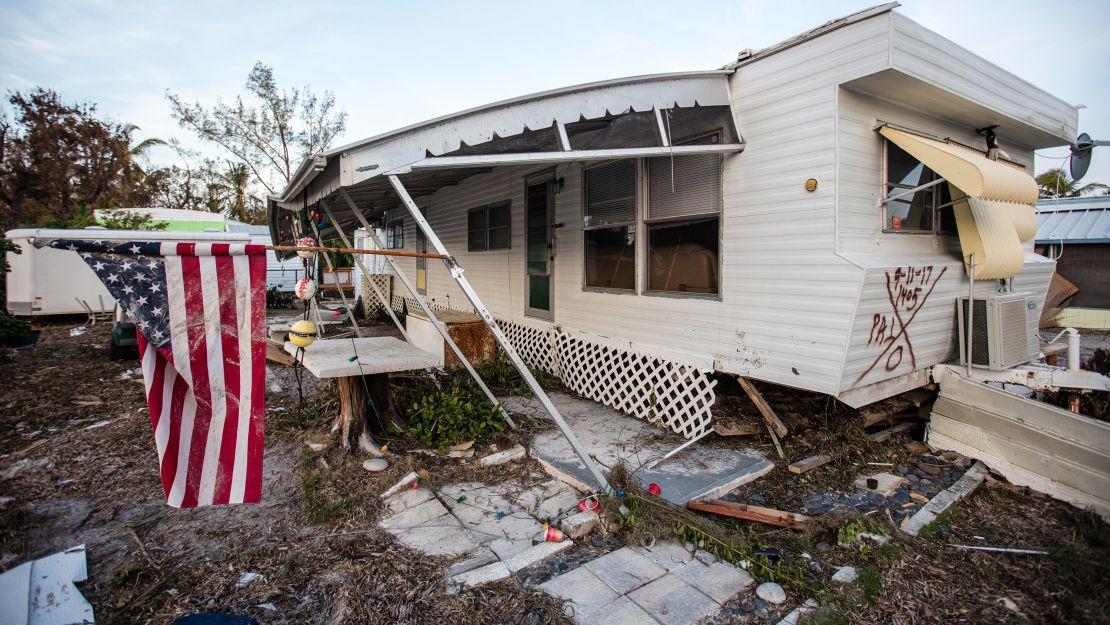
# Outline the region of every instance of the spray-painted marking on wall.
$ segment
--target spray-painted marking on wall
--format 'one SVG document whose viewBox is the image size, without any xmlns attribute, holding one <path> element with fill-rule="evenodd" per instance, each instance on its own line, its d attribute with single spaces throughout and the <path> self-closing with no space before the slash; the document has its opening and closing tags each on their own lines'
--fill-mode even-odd
<svg viewBox="0 0 1110 625">
<path fill-rule="evenodd" d="M 912 371 L 917 369 L 916 360 L 909 330 L 916 315 L 922 309 L 941 277 L 945 274 L 947 267 L 942 267 L 936 272 L 933 266 L 907 266 L 886 272 L 886 287 L 890 309 L 888 313 L 874 313 L 867 345 L 882 345 L 883 349 L 863 373 L 856 380 L 857 384 L 881 363 L 887 372 L 895 371 L 908 358 Z"/>
</svg>

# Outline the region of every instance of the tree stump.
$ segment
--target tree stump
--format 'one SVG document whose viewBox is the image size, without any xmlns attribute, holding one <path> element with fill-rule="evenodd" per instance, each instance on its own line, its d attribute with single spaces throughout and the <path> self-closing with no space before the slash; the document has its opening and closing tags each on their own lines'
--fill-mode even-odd
<svg viewBox="0 0 1110 625">
<path fill-rule="evenodd" d="M 383 373 L 364 376 L 337 377 L 340 408 L 339 414 L 332 428 L 332 432 L 338 432 L 342 449 L 349 451 L 358 446 L 359 439 L 364 432 L 368 437 L 374 432 L 384 433 L 387 428 L 405 429 L 406 424 L 400 416 L 395 400 L 390 390 L 388 374 Z M 366 401 L 368 388 L 371 402 Z"/>
</svg>

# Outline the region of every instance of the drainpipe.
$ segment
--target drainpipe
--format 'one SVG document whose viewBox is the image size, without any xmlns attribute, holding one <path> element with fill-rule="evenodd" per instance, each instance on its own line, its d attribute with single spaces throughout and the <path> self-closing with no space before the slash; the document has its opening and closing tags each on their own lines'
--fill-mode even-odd
<svg viewBox="0 0 1110 625">
<path fill-rule="evenodd" d="M 1071 372 L 1078 372 L 1080 369 L 1080 333 L 1075 329 L 1070 327 L 1063 330 L 1068 334 L 1067 341 L 1067 347 L 1068 369 Z"/>
</svg>

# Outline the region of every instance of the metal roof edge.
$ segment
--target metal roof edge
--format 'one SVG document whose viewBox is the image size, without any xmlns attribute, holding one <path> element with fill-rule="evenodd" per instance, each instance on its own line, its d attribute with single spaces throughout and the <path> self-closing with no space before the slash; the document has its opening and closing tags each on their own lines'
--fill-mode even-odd
<svg viewBox="0 0 1110 625">
<path fill-rule="evenodd" d="M 310 183 L 314 176 L 308 176 L 311 172 L 309 168 L 314 159 L 323 158 L 327 162 L 330 158 L 343 153 L 395 137 L 411 131 L 462 118 L 485 111 L 529 102 L 563 94 L 630 84 L 690 78 L 731 75 L 732 70 L 724 69 L 714 69 L 641 75 L 585 83 L 537 92 L 481 105 L 429 119 L 395 129 L 306 157 L 298 167 L 292 178 L 291 182 L 278 198 L 281 202 L 289 202 L 292 196 L 299 192 Z M 321 165 L 315 169 L 323 170 Z"/>
<path fill-rule="evenodd" d="M 899 2 L 895 1 L 875 6 L 838 18 L 829 21 L 817 27 L 763 49 L 753 52 L 746 50 L 741 52 L 736 61 L 722 67 L 722 69 L 731 71 L 755 61 L 772 55 L 841 28 L 891 11 L 901 6 Z M 748 53 L 745 57 L 744 52 Z"/>
</svg>

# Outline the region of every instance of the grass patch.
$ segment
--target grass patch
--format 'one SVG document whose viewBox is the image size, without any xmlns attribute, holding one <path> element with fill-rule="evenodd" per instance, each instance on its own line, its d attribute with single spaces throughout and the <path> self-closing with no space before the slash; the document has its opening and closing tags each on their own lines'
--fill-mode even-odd
<svg viewBox="0 0 1110 625">
<path fill-rule="evenodd" d="M 933 540 L 939 531 L 939 525 L 948 525 L 951 515 L 952 507 L 936 515 L 936 518 L 923 526 L 918 533 L 918 538 L 925 540 Z"/>
<path fill-rule="evenodd" d="M 879 592 L 882 588 L 882 576 L 876 566 L 872 565 L 868 565 L 859 569 L 859 573 L 857 578 L 854 583 L 862 590 L 864 597 L 868 604 L 873 605 L 877 603 Z"/>
<path fill-rule="evenodd" d="M 308 452 L 303 451 L 298 469 L 302 476 L 301 490 L 303 510 L 307 521 L 314 525 L 321 525 L 348 518 L 360 507 L 360 497 L 348 495 L 338 495 L 334 490 L 324 471 L 318 464 L 319 460 Z"/>
<path fill-rule="evenodd" d="M 840 610 L 830 606 L 824 606 L 814 611 L 804 615 L 798 620 L 798 625 L 849 625 L 849 620 Z"/>
</svg>

